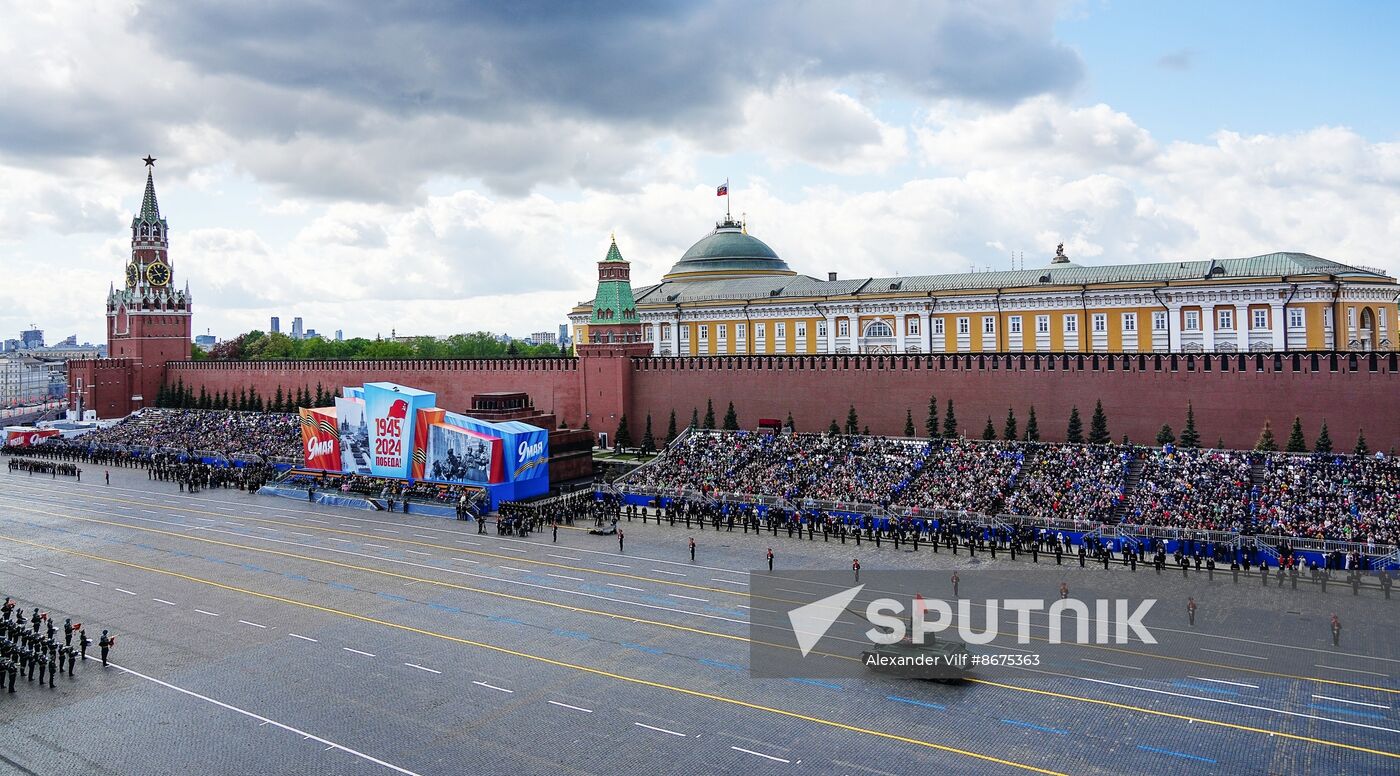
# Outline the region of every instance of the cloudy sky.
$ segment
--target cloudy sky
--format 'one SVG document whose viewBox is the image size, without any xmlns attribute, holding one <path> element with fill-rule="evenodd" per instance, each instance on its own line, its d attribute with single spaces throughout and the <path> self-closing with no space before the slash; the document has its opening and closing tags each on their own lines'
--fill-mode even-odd
<svg viewBox="0 0 1400 776">
<path fill-rule="evenodd" d="M 103 298 L 129 255 L 127 224 L 140 202 L 146 153 L 154 155 L 161 208 L 170 223 L 177 283 L 189 281 L 196 300 L 195 330 L 225 336 L 301 314 L 308 327 L 354 335 L 553 330 L 571 305 L 588 296 L 612 231 L 640 283 L 655 279 L 724 212 L 713 187 L 729 178 L 734 209 L 798 271 L 816 275 L 916 274 L 1009 267 L 1014 253 L 1033 266 L 1047 261 L 1058 241 L 1084 264 L 1243 256 L 1288 249 L 1400 272 L 1400 99 L 1393 74 L 1400 72 L 1400 4 L 1320 3 L 934 2 L 443 2 L 342 1 L 0 2 L 0 337 L 35 322 L 56 338 L 101 339 Z"/>
</svg>

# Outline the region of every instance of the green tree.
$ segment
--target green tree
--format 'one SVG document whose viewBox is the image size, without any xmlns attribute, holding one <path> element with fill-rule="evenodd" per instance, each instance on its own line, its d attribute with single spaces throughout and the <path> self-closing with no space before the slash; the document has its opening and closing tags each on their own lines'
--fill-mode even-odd
<svg viewBox="0 0 1400 776">
<path fill-rule="evenodd" d="M 707 399 L 707 410 L 704 419 L 703 428 L 709 430 L 716 429 L 716 419 L 712 399 Z"/>
<path fill-rule="evenodd" d="M 1266 420 L 1263 428 L 1254 448 L 1258 451 L 1273 452 L 1279 450 L 1272 430 L 1270 421 Z"/>
<path fill-rule="evenodd" d="M 731 431 L 736 431 L 740 428 L 739 423 L 733 402 L 730 400 L 723 422 L 723 429 Z"/>
<path fill-rule="evenodd" d="M 201 385 L 197 405 L 198 408 L 204 410 L 210 409 L 210 398 L 205 386 Z"/>
<path fill-rule="evenodd" d="M 1108 421 L 1100 400 L 1096 402 L 1095 410 L 1091 418 L 1090 433 L 1087 441 L 1092 444 L 1109 444 L 1112 440 L 1108 427 Z"/>
<path fill-rule="evenodd" d="M 1019 437 L 1018 422 L 1013 409 L 1009 407 L 1007 417 L 1004 424 L 1002 438 L 1009 441 L 1016 441 Z"/>
<path fill-rule="evenodd" d="M 949 438 L 957 438 L 957 422 L 954 410 L 953 399 L 948 399 L 946 407 L 946 413 L 943 421 L 942 436 Z"/>
<path fill-rule="evenodd" d="M 991 416 L 989 415 L 983 430 L 981 438 L 984 440 L 996 440 L 996 431 L 993 424 Z"/>
<path fill-rule="evenodd" d="M 1175 442 L 1175 436 L 1169 424 L 1164 424 L 1157 434 L 1155 439 L 1157 446 L 1164 446 Z"/>
<path fill-rule="evenodd" d="M 938 403 L 935 395 L 931 395 L 929 401 L 927 417 L 925 423 L 925 429 L 926 435 L 930 438 L 937 438 L 939 435 L 939 428 L 940 424 Z"/>
<path fill-rule="evenodd" d="M 1215 449 L 1221 450 L 1225 449 L 1225 444 L 1222 436 L 1217 440 L 1217 444 Z"/>
<path fill-rule="evenodd" d="M 646 417 L 644 435 L 642 439 L 641 446 L 642 452 L 648 454 L 655 451 L 655 441 L 653 436 L 652 421 L 652 417 L 649 412 Z"/>
<path fill-rule="evenodd" d="M 520 355 L 520 348 L 514 340 L 511 340 L 508 344 L 506 350 L 506 355 L 510 357 L 515 357 Z"/>
<path fill-rule="evenodd" d="M 859 434 L 859 423 L 857 414 L 853 405 L 851 405 L 848 412 L 848 416 L 846 420 L 845 429 L 846 434 L 851 435 L 855 435 Z"/>
<path fill-rule="evenodd" d="M 285 397 L 283 387 L 279 384 L 274 393 L 271 408 L 272 412 L 285 412 Z"/>
<path fill-rule="evenodd" d="M 906 421 L 904 429 L 904 437 L 912 437 L 917 433 L 912 418 L 912 410 L 906 408 Z"/>
<path fill-rule="evenodd" d="M 248 395 L 245 387 L 240 388 L 236 404 L 236 409 L 239 411 L 248 411 L 249 407 Z"/>
<path fill-rule="evenodd" d="M 1180 446 L 1184 448 L 1200 448 L 1200 438 L 1195 425 L 1194 410 L 1192 403 L 1188 401 L 1188 407 L 1185 426 L 1183 428 L 1180 439 Z"/>
<path fill-rule="evenodd" d="M 1358 431 L 1358 436 L 1353 453 L 1357 456 L 1364 456 L 1370 453 L 1369 447 L 1364 435 L 1364 431 L 1360 429 Z"/>
<path fill-rule="evenodd" d="M 1082 444 L 1084 440 L 1082 421 L 1076 406 L 1073 406 L 1068 422 L 1066 436 L 1066 442 L 1074 444 Z"/>
<path fill-rule="evenodd" d="M 828 433 L 835 435 L 840 434 L 841 429 L 833 418 L 828 429 Z"/>
<path fill-rule="evenodd" d="M 1025 440 L 1031 442 L 1038 442 L 1040 437 L 1035 409 L 1033 405 L 1029 408 L 1027 423 L 1025 429 Z"/>
<path fill-rule="evenodd" d="M 676 412 L 673 407 L 670 412 L 669 421 L 666 436 L 666 441 L 668 445 L 678 436 Z"/>
<path fill-rule="evenodd" d="M 1302 453 L 1307 452 L 1307 447 L 1301 423 L 1300 417 L 1295 416 L 1289 437 L 1285 446 L 1285 451 L 1291 453 Z"/>
<path fill-rule="evenodd" d="M 700 428 L 698 409 L 693 407 L 691 420 L 689 426 L 692 430 Z"/>
<path fill-rule="evenodd" d="M 631 447 L 632 443 L 630 430 L 628 426 L 626 413 L 623 413 L 619 418 L 614 441 L 615 445 L 622 448 Z"/>
<path fill-rule="evenodd" d="M 871 432 L 869 426 L 865 424 L 862 434 L 865 436 L 870 436 Z"/>
<path fill-rule="evenodd" d="M 255 386 L 250 386 L 249 391 L 249 409 L 253 411 L 262 412 L 264 408 L 262 398 L 257 392 Z"/>
<path fill-rule="evenodd" d="M 197 361 L 208 360 L 208 353 L 198 344 L 191 344 L 191 360 Z"/>
<path fill-rule="evenodd" d="M 790 432 L 795 432 L 795 423 L 791 411 L 789 411 L 786 421 L 785 425 L 786 429 Z"/>
<path fill-rule="evenodd" d="M 1326 421 L 1324 420 L 1321 425 L 1318 435 L 1315 440 L 1313 450 L 1314 452 L 1326 454 L 1333 452 L 1333 445 Z"/>
</svg>

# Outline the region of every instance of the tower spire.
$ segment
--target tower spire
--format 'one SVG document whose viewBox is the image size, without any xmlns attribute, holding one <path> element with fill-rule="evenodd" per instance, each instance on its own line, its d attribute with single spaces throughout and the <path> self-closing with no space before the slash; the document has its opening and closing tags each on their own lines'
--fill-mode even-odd
<svg viewBox="0 0 1400 776">
<path fill-rule="evenodd" d="M 139 219 L 149 223 L 156 223 L 161 219 L 153 181 L 153 165 L 154 159 L 148 156 L 148 174 Z"/>
</svg>

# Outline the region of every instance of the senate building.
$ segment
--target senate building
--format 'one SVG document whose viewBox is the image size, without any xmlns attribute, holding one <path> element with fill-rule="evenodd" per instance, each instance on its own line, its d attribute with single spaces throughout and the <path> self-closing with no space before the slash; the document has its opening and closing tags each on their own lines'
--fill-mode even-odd
<svg viewBox="0 0 1400 776">
<path fill-rule="evenodd" d="M 1394 351 L 1399 285 L 1383 271 L 1343 264 L 1303 253 L 1281 252 L 1249 257 L 1100 265 L 1078 265 L 1060 247 L 1041 267 L 1007 271 L 840 279 L 832 272 L 824 280 L 795 272 L 768 244 L 749 234 L 743 224 L 726 216 L 713 231 L 691 246 L 657 283 L 633 287 L 615 238 L 600 268 L 598 295 L 570 311 L 576 344 L 608 340 L 620 324 L 641 325 L 641 338 L 656 356 L 947 353 L 1227 353 L 1294 351 Z"/>
</svg>

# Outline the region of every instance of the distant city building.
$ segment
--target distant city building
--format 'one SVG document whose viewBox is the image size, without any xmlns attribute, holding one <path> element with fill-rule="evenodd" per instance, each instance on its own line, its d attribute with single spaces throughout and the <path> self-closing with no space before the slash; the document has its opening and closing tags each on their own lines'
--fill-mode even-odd
<svg viewBox="0 0 1400 776">
<path fill-rule="evenodd" d="M 547 331 L 532 333 L 529 338 L 534 345 L 547 344 L 557 344 L 558 339 L 556 333 Z"/>
<path fill-rule="evenodd" d="M 207 350 L 213 347 L 217 344 L 217 338 L 211 334 L 204 335 L 199 335 L 194 338 L 195 344 L 204 349 Z"/>
<path fill-rule="evenodd" d="M 66 361 L 38 358 L 26 354 L 0 357 L 0 407 L 43 400 L 53 397 L 65 396 L 67 381 L 67 366 Z"/>
<path fill-rule="evenodd" d="M 272 316 L 270 320 L 270 333 L 280 333 L 280 318 L 277 316 Z"/>
<path fill-rule="evenodd" d="M 569 328 L 568 324 L 560 324 L 558 327 L 558 331 L 556 343 L 560 348 L 566 348 L 570 345 Z"/>
<path fill-rule="evenodd" d="M 70 335 L 59 343 L 58 343 L 57 347 L 72 346 L 77 346 L 77 337 L 76 334 Z"/>
<path fill-rule="evenodd" d="M 308 329 L 303 332 L 302 339 L 320 338 L 322 336 L 314 329 Z"/>
<path fill-rule="evenodd" d="M 41 348 L 45 346 L 43 330 L 37 329 L 31 329 L 20 331 L 21 348 L 26 349 Z"/>
<path fill-rule="evenodd" d="M 304 337 L 303 320 L 301 317 L 295 317 L 293 318 L 291 335 L 292 339 L 299 340 Z"/>
<path fill-rule="evenodd" d="M 343 341 L 344 337 L 343 336 L 343 330 L 337 329 L 335 332 L 335 341 Z"/>
<path fill-rule="evenodd" d="M 8 352 L 20 350 L 22 344 L 20 339 L 5 339 L 3 345 L 3 352 Z"/>
</svg>

